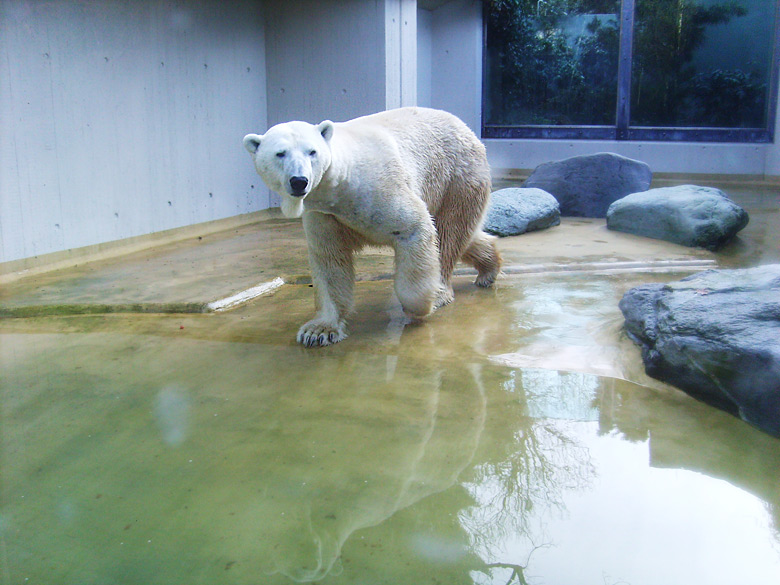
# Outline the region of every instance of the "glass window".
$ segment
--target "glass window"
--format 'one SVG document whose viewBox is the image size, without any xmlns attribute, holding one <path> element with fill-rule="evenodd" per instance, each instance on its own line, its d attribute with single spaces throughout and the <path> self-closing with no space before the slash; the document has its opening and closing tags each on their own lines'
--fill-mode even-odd
<svg viewBox="0 0 780 585">
<path fill-rule="evenodd" d="M 486 0 L 483 117 L 484 137 L 532 137 L 760 141 L 771 141 L 776 90 L 774 51 L 777 4 L 776 0 L 537 0 Z"/>
<path fill-rule="evenodd" d="M 488 2 L 485 123 L 492 125 L 506 125 L 615 124 L 616 84 L 618 50 L 618 0 L 587 2 L 520 0 L 501 0 Z"/>
</svg>

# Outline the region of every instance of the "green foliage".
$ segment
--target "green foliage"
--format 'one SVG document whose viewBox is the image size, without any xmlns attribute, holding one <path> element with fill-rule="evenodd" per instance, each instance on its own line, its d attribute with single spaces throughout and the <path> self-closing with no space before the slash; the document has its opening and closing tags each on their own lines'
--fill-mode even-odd
<svg viewBox="0 0 780 585">
<path fill-rule="evenodd" d="M 496 125 L 615 125 L 619 39 L 619 0 L 486 0 L 487 45 L 485 122 Z M 694 62 L 696 52 L 706 40 L 708 27 L 725 24 L 746 14 L 745 8 L 735 0 L 704 6 L 693 0 L 636 0 L 632 74 L 632 125 L 655 126 L 724 126 L 758 127 L 763 125 L 766 87 L 754 73 L 740 70 L 697 71 Z"/>
<path fill-rule="evenodd" d="M 714 126 L 721 127 L 760 127 L 764 122 L 763 118 L 766 84 L 761 82 L 754 73 L 746 73 L 740 70 L 724 70 L 718 69 L 710 72 L 697 74 L 687 83 L 683 93 L 688 96 L 686 102 L 687 118 L 691 120 L 706 120 Z"/>
<path fill-rule="evenodd" d="M 714 121 L 707 118 L 697 120 L 696 115 L 708 111 L 708 116 L 723 120 L 731 120 L 726 126 L 733 126 L 733 107 L 724 102 L 725 111 L 715 112 L 697 102 L 702 94 L 696 91 L 690 80 L 698 74 L 693 64 L 695 52 L 705 41 L 707 26 L 727 24 L 732 18 L 746 15 L 746 10 L 735 1 L 705 7 L 692 0 L 638 0 L 635 21 L 632 78 L 632 116 L 636 125 L 657 126 L 715 126 Z"/>
<path fill-rule="evenodd" d="M 487 20 L 489 84 L 487 89 L 489 100 L 486 119 L 488 123 L 505 125 L 524 124 L 613 124 L 615 111 L 618 37 L 617 18 L 606 19 L 595 14 L 616 13 L 617 0 L 551 0 L 544 2 L 533 0 L 494 0 L 488 3 Z M 582 34 L 574 34 L 571 29 L 578 24 L 577 18 L 588 21 Z"/>
</svg>

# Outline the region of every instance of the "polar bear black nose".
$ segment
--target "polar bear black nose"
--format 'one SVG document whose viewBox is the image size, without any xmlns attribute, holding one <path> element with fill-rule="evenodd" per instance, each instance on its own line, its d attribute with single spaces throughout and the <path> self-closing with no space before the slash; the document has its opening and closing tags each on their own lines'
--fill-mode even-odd
<svg viewBox="0 0 780 585">
<path fill-rule="evenodd" d="M 290 179 L 290 184 L 293 194 L 302 194 L 306 188 L 308 184 L 308 178 L 301 176 L 295 176 Z"/>
</svg>

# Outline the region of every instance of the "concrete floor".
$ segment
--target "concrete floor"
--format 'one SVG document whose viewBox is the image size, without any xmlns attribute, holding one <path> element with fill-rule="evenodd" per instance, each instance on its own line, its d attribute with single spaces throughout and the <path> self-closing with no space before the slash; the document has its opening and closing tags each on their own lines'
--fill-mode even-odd
<svg viewBox="0 0 780 585">
<path fill-rule="evenodd" d="M 121 257 L 15 280 L 0 291 L 0 536 L 3 583 L 426 583 L 506 583 L 521 578 L 530 583 L 692 583 L 767 582 L 780 571 L 780 442 L 645 375 L 637 348 L 625 337 L 617 304 L 625 290 L 640 283 L 670 281 L 709 267 L 739 267 L 779 262 L 780 200 L 777 188 L 723 186 L 752 215 L 749 227 L 717 254 L 609 231 L 602 220 L 564 219 L 559 227 L 499 241 L 506 273 L 492 290 L 476 289 L 466 268 L 456 279 L 456 300 L 420 325 L 408 326 L 391 289 L 392 256 L 376 249 L 359 256 L 355 309 L 346 340 L 329 348 L 305 349 L 295 343 L 295 331 L 314 311 L 301 223 L 278 218 Z M 280 278 L 286 283 L 229 311 L 212 311 L 213 303 Z"/>
<path fill-rule="evenodd" d="M 83 264 L 26 278 L 23 273 L 0 289 L 0 316 L 23 316 L 49 314 L 127 312 L 153 312 L 172 313 L 207 312 L 209 304 L 280 277 L 288 284 L 308 283 L 308 275 L 305 242 L 299 220 L 286 220 L 272 210 L 267 220 L 219 233 L 200 236 L 118 258 Z M 722 186 L 727 192 L 750 212 L 751 222 L 738 238 L 717 254 L 607 230 L 603 220 L 564 218 L 561 225 L 552 229 L 499 240 L 507 275 L 569 271 L 584 273 L 609 269 L 623 272 L 633 266 L 642 271 L 690 266 L 692 270 L 704 266 L 743 267 L 780 261 L 777 237 L 779 218 L 777 189 Z M 374 249 L 361 254 L 358 260 L 358 278 L 363 280 L 390 279 L 392 275 L 392 259 L 389 250 Z"/>
</svg>

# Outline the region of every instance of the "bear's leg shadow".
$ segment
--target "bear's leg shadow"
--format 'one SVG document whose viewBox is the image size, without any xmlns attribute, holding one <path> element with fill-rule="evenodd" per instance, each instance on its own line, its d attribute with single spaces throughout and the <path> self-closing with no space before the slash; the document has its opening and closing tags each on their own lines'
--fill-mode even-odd
<svg viewBox="0 0 780 585">
<path fill-rule="evenodd" d="M 443 287 L 441 279 L 436 231 L 432 219 L 422 204 L 418 221 L 411 231 L 396 239 L 394 243 L 396 268 L 394 286 L 397 295 L 404 311 L 408 316 L 414 319 L 424 318 L 440 305 L 437 302 Z"/>
<path fill-rule="evenodd" d="M 309 261 L 316 294 L 316 317 L 305 324 L 298 330 L 297 341 L 307 347 L 326 346 L 340 341 L 346 338 L 346 317 L 352 308 L 354 281 L 353 253 L 360 245 L 352 231 L 342 225 L 331 215 L 315 212 L 304 212 L 303 223 L 306 234 L 309 254 Z"/>
</svg>

